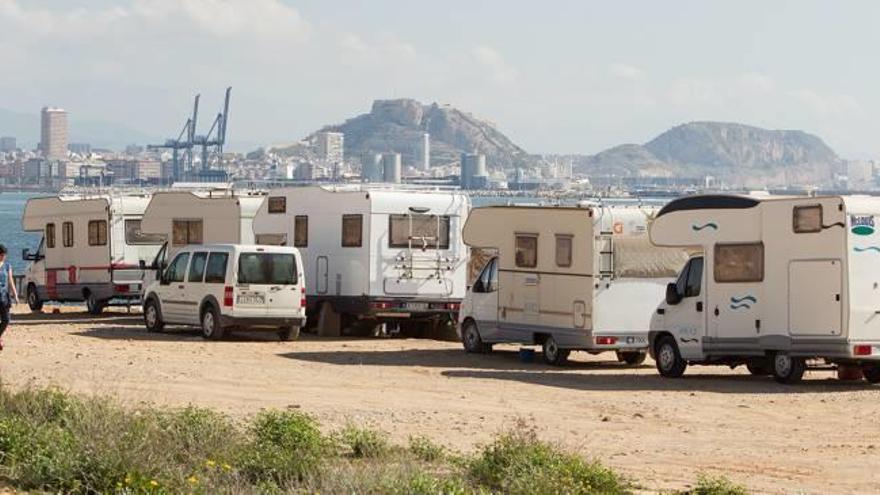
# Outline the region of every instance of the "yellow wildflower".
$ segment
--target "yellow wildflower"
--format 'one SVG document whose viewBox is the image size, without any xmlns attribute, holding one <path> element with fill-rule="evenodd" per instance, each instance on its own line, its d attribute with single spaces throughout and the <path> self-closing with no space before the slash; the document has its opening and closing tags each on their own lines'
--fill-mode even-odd
<svg viewBox="0 0 880 495">
<path fill-rule="evenodd" d="M 207 467 L 211 468 L 215 467 L 216 463 L 215 461 L 208 459 L 205 464 Z"/>
<path fill-rule="evenodd" d="M 224 463 L 222 466 L 224 470 L 229 471 L 231 470 L 231 466 L 227 463 Z"/>
<path fill-rule="evenodd" d="M 198 482 L 198 481 L 197 477 L 193 475 L 188 478 L 188 482 L 191 484 L 197 484 Z"/>
<path fill-rule="evenodd" d="M 149 484 L 153 487 L 158 487 L 159 485 L 159 483 L 157 481 L 153 480 L 151 480 Z"/>
</svg>

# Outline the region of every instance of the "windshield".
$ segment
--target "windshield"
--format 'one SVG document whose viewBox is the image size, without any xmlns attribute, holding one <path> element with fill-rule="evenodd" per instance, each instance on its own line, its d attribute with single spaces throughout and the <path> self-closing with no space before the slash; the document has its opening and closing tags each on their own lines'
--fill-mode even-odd
<svg viewBox="0 0 880 495">
<path fill-rule="evenodd" d="M 257 284 L 290 285 L 297 283 L 297 274 L 295 258 L 293 254 L 279 253 L 242 253 L 239 258 L 238 271 L 238 283 L 243 284 Z"/>
</svg>

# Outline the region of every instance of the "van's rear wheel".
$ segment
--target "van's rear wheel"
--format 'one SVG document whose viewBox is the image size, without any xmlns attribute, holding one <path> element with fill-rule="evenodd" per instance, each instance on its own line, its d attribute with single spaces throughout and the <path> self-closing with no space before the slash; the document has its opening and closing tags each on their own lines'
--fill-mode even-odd
<svg viewBox="0 0 880 495">
<path fill-rule="evenodd" d="M 773 374 L 773 370 L 769 362 L 763 360 L 761 361 L 753 361 L 746 364 L 749 373 L 755 376 L 768 376 Z"/>
<path fill-rule="evenodd" d="M 656 344 L 655 352 L 656 360 L 656 366 L 661 376 L 669 378 L 678 378 L 683 375 L 687 367 L 687 362 L 682 359 L 677 344 L 672 336 L 667 335 L 660 338 Z"/>
<path fill-rule="evenodd" d="M 43 307 L 43 301 L 39 297 L 36 286 L 33 284 L 29 284 L 27 290 L 27 300 L 29 308 L 34 312 L 40 312 Z"/>
<path fill-rule="evenodd" d="M 880 383 L 880 365 L 876 364 L 866 364 L 862 366 L 862 370 L 865 380 L 873 384 Z"/>
<path fill-rule="evenodd" d="M 464 348 L 467 353 L 487 353 L 491 351 L 492 346 L 483 342 L 477 326 L 475 322 L 469 320 L 464 323 L 462 328 L 461 337 L 462 343 Z"/>
<path fill-rule="evenodd" d="M 144 307 L 144 316 L 145 326 L 148 332 L 159 332 L 163 330 L 164 324 L 158 302 L 154 299 L 148 299 Z"/>
<path fill-rule="evenodd" d="M 279 340 L 286 341 L 294 341 L 298 339 L 300 332 L 300 326 L 294 325 L 283 327 L 278 332 Z"/>
<path fill-rule="evenodd" d="M 100 315 L 103 311 L 106 304 L 105 301 L 98 300 L 94 293 L 88 292 L 86 296 L 86 300 L 87 310 L 89 314 L 94 315 Z"/>
<path fill-rule="evenodd" d="M 785 384 L 794 384 L 801 380 L 806 369 L 806 361 L 802 358 L 793 357 L 785 353 L 777 353 L 773 356 L 772 366 L 773 375 L 777 382 Z"/>
<path fill-rule="evenodd" d="M 618 361 L 625 363 L 628 365 L 633 366 L 642 364 L 646 359 L 646 352 L 625 352 L 617 351 L 617 357 Z"/>
<path fill-rule="evenodd" d="M 201 324 L 202 335 L 205 339 L 214 340 L 219 340 L 223 338 L 224 334 L 224 329 L 222 328 L 218 311 L 212 306 L 211 306 L 202 311 Z"/>
<path fill-rule="evenodd" d="M 558 344 L 553 336 L 547 336 L 544 340 L 542 346 L 543 359 L 548 364 L 556 366 L 562 366 L 567 362 L 570 352 L 570 350 L 559 348 Z"/>
</svg>

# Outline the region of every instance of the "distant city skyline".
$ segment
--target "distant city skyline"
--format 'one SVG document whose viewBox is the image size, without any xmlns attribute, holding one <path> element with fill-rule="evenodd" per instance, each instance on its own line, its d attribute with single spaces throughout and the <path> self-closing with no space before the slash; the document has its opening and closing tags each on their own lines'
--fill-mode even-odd
<svg viewBox="0 0 880 495">
<path fill-rule="evenodd" d="M 880 157 L 880 91 L 880 71 L 873 62 L 880 35 L 875 28 L 880 4 L 869 1 L 838 3 L 815 1 L 658 2 L 629 0 L 621 2 L 478 2 L 454 1 L 434 5 L 389 0 L 339 6 L 316 0 L 132 0 L 120 1 L 0 0 L 0 52 L 4 53 L 4 77 L 0 79 L 0 109 L 37 116 L 43 106 L 60 106 L 71 112 L 70 136 L 77 138 L 76 123 L 113 122 L 161 139 L 175 136 L 186 119 L 194 94 L 201 93 L 204 116 L 218 112 L 226 85 L 235 87 L 229 122 L 230 149 L 244 151 L 256 145 L 292 142 L 327 124 L 368 112 L 373 99 L 407 97 L 450 104 L 495 122 L 500 130 L 531 153 L 596 153 L 617 144 L 647 141 L 674 125 L 693 120 L 733 121 L 773 129 L 800 129 L 820 136 L 844 158 Z M 22 144 L 34 139 L 0 128 L 0 135 L 15 135 Z"/>
</svg>

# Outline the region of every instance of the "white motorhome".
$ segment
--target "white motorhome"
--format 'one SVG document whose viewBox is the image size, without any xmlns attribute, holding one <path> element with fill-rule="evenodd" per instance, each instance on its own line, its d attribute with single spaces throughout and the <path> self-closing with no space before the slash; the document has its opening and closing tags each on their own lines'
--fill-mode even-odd
<svg viewBox="0 0 880 495">
<path fill-rule="evenodd" d="M 668 286 L 666 301 L 657 307 L 651 325 L 650 348 L 662 376 L 681 377 L 688 364 L 746 365 L 752 374 L 773 375 L 779 382 L 790 383 L 800 380 L 808 364 L 814 357 L 842 367 L 860 367 L 868 381 L 880 382 L 880 246 L 880 234 L 875 231 L 880 212 L 880 198 L 850 196 L 766 198 L 719 195 L 685 197 L 666 204 L 650 227 L 650 238 L 656 246 L 688 247 L 694 253 L 675 284 Z"/>
<path fill-rule="evenodd" d="M 271 191 L 254 219 L 254 230 L 257 242 L 263 244 L 287 244 L 298 248 L 302 254 L 307 277 L 306 293 L 309 313 L 317 316 L 318 332 L 323 335 L 338 335 L 344 327 L 359 321 L 371 327 L 378 323 L 420 320 L 453 322 L 466 288 L 467 254 L 460 233 L 470 206 L 468 196 L 455 192 L 438 192 L 358 186 L 288 188 Z"/>
<path fill-rule="evenodd" d="M 228 189 L 218 190 L 181 190 L 156 192 L 147 206 L 143 216 L 142 227 L 143 232 L 164 237 L 167 242 L 154 259 L 151 268 L 158 269 L 179 250 L 186 246 L 196 244 L 254 244 L 253 219 L 265 197 L 264 193 L 253 191 L 239 191 Z"/>
<path fill-rule="evenodd" d="M 465 243 L 472 247 L 498 253 L 489 259 L 469 290 L 460 314 L 459 335 L 467 352 L 488 352 L 496 343 L 517 343 L 542 346 L 545 362 L 558 365 L 564 363 L 572 349 L 593 352 L 616 351 L 618 359 L 629 364 L 640 364 L 645 358 L 651 313 L 663 296 L 666 287 L 688 257 L 681 249 L 661 249 L 650 245 L 646 227 L 656 209 L 644 207 L 593 207 L 493 206 L 472 209 L 463 233 Z"/>
<path fill-rule="evenodd" d="M 111 300 L 137 300 L 140 296 L 143 272 L 139 267 L 140 261 L 153 259 L 161 247 L 162 238 L 143 233 L 141 221 L 150 197 L 143 193 L 65 194 L 52 197 L 31 198 L 27 203 L 22 218 L 23 231 L 43 233 L 40 245 L 34 253 L 24 249 L 24 260 L 31 261 L 22 284 L 32 311 L 39 311 L 46 301 L 73 302 L 86 301 L 89 312 L 99 314 Z"/>
</svg>

